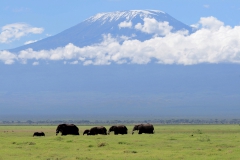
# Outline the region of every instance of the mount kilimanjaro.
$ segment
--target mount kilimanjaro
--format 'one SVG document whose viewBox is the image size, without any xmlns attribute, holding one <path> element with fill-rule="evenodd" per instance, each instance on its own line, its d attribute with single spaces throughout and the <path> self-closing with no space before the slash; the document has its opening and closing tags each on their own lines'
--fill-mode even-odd
<svg viewBox="0 0 240 160">
<path fill-rule="evenodd" d="M 18 52 L 26 49 L 31 48 L 35 51 L 44 50 L 54 49 L 58 47 L 63 47 L 70 43 L 74 44 L 76 46 L 80 47 L 92 45 L 103 41 L 103 35 L 109 34 L 113 37 L 118 38 L 124 37 L 130 39 L 136 39 L 142 41 L 149 39 L 156 34 L 148 30 L 144 30 L 144 21 L 148 19 L 149 20 L 153 20 L 156 22 L 163 23 L 160 29 L 158 28 L 160 36 L 164 36 L 164 30 L 171 30 L 171 32 L 176 32 L 182 30 L 188 31 L 189 33 L 193 33 L 193 28 L 175 19 L 168 14 L 164 12 L 156 10 L 131 10 L 129 11 L 122 11 L 102 13 L 97 14 L 74 26 L 58 34 L 41 40 L 34 43 L 29 44 L 12 49 L 8 51 L 14 52 Z"/>
</svg>

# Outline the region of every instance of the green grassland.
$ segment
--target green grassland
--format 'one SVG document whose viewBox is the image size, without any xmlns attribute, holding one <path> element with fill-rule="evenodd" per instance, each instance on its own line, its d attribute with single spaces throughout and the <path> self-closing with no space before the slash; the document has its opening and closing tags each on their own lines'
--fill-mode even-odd
<svg viewBox="0 0 240 160">
<path fill-rule="evenodd" d="M 112 159 L 127 160 L 131 159 L 144 160 L 171 160 L 175 159 L 194 160 L 206 160 L 210 159 L 223 160 L 233 160 L 240 159 L 240 125 L 155 125 L 155 134 L 146 134 L 138 135 L 137 132 L 133 135 L 131 133 L 133 126 L 127 126 L 129 131 L 129 135 L 114 135 L 112 132 L 111 135 L 102 135 L 90 136 L 82 135 L 83 130 L 92 127 L 90 126 L 78 126 L 81 134 L 80 136 L 74 136 L 70 135 L 66 136 L 55 135 L 56 126 L 0 126 L 0 160 L 27 160 L 32 159 L 55 160 L 65 159 L 66 160 L 78 160 Z M 34 131 L 43 131 L 47 135 L 44 137 L 32 137 Z M 108 129 L 110 126 L 104 126 Z"/>
</svg>

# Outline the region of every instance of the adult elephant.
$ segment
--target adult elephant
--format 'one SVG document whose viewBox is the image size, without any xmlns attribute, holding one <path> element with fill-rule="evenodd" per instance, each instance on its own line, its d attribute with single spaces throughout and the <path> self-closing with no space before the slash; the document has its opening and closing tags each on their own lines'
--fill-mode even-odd
<svg viewBox="0 0 240 160">
<path fill-rule="evenodd" d="M 119 126 L 113 125 L 115 126 L 111 126 L 108 131 L 108 134 L 110 134 L 110 132 L 114 131 L 115 136 L 116 135 L 121 134 L 127 134 L 128 132 L 128 130 L 126 126 L 124 125 L 117 125 Z"/>
<path fill-rule="evenodd" d="M 99 127 L 94 127 L 90 129 L 88 135 L 97 135 L 98 134 L 107 135 L 107 129 L 106 128 L 102 126 L 97 126 Z"/>
<path fill-rule="evenodd" d="M 45 136 L 44 132 L 34 132 L 33 137 L 36 136 Z"/>
<path fill-rule="evenodd" d="M 83 135 L 86 134 L 88 135 L 90 130 L 89 129 L 85 129 L 87 130 L 84 130 Z"/>
<path fill-rule="evenodd" d="M 137 130 L 138 130 L 138 134 L 146 133 L 151 134 L 155 133 L 154 132 L 154 128 L 152 124 L 146 123 L 148 124 L 138 124 L 133 127 L 132 134 L 134 134 L 134 131 Z"/>
<path fill-rule="evenodd" d="M 79 130 L 77 126 L 73 124 L 59 124 L 56 130 L 56 134 L 57 136 L 60 131 L 61 133 L 61 135 L 69 135 L 67 134 L 75 135 L 79 135 Z"/>
</svg>

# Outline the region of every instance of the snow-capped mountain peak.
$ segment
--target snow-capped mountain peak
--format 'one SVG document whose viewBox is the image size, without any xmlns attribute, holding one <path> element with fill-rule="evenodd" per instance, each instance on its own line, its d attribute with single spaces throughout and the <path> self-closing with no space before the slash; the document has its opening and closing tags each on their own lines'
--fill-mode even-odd
<svg viewBox="0 0 240 160">
<path fill-rule="evenodd" d="M 189 33 L 193 32 L 191 27 L 179 21 L 172 17 L 168 14 L 162 11 L 156 10 L 130 10 L 128 11 L 121 11 L 101 13 L 97 14 L 74 26 L 54 36 L 49 37 L 36 42 L 15 48 L 10 50 L 12 52 L 18 52 L 26 49 L 31 48 L 36 51 L 54 49 L 60 47 L 64 47 L 70 43 L 76 46 L 81 47 L 88 46 L 99 43 L 103 42 L 103 35 L 110 35 L 113 37 L 129 37 L 132 39 L 136 39 L 140 41 L 144 41 L 149 39 L 156 35 L 163 36 L 167 33 L 172 32 L 176 32 L 180 30 L 185 30 Z M 146 27 L 148 26 L 153 26 L 150 31 Z M 152 23 L 150 25 L 146 23 Z M 156 28 L 153 31 L 152 28 Z M 161 26 L 159 29 L 159 25 Z"/>
<path fill-rule="evenodd" d="M 110 21 L 108 22 L 115 21 L 116 21 L 120 19 L 120 18 L 124 18 L 128 20 L 131 20 L 137 16 L 140 16 L 142 18 L 150 18 L 155 15 L 155 16 L 159 14 L 165 14 L 165 12 L 157 10 L 132 10 L 128 11 L 121 11 L 111 12 L 99 13 L 94 16 L 93 16 L 86 20 L 89 22 L 101 21 L 105 22 Z"/>
</svg>

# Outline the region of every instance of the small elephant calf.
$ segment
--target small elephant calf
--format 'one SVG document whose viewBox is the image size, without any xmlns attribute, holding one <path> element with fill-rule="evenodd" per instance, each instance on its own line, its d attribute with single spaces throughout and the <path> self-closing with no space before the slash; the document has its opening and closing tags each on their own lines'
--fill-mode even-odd
<svg viewBox="0 0 240 160">
<path fill-rule="evenodd" d="M 45 136 L 44 132 L 34 132 L 33 137 L 36 136 Z"/>
<path fill-rule="evenodd" d="M 87 129 L 85 131 L 84 129 L 83 136 L 85 134 L 89 135 L 89 131 L 91 130 Z"/>
</svg>

